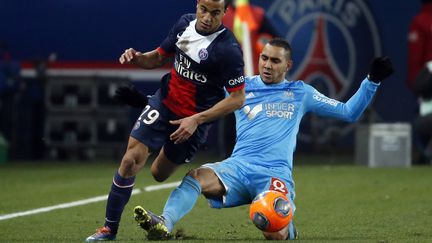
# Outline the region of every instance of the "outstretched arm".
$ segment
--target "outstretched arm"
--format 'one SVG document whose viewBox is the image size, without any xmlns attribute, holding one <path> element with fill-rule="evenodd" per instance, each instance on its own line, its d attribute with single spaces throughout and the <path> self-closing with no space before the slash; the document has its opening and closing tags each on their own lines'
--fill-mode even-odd
<svg viewBox="0 0 432 243">
<path fill-rule="evenodd" d="M 329 98 L 320 93 L 311 86 L 307 86 L 308 92 L 311 95 L 307 95 L 306 104 L 307 109 L 322 116 L 332 117 L 351 122 L 358 120 L 371 101 L 380 83 L 378 83 L 391 75 L 394 71 L 391 63 L 389 57 L 381 57 L 379 58 L 375 58 L 371 64 L 368 76 L 364 79 L 356 93 L 345 103 Z"/>
<path fill-rule="evenodd" d="M 120 56 L 119 61 L 122 64 L 133 64 L 142 68 L 147 69 L 152 69 L 156 68 L 161 67 L 171 60 L 169 57 L 162 55 L 160 51 L 157 49 L 144 53 L 139 52 L 132 48 L 128 48 L 130 49 L 126 49 L 124 53 Z"/>
<path fill-rule="evenodd" d="M 321 116 L 337 118 L 338 119 L 350 122 L 356 121 L 361 115 L 367 107 L 372 99 L 379 85 L 371 82 L 367 78 L 364 79 L 356 93 L 345 103 L 330 98 L 320 93 L 316 90 L 310 86 L 310 95 L 307 96 L 307 104 L 311 111 Z"/>
</svg>

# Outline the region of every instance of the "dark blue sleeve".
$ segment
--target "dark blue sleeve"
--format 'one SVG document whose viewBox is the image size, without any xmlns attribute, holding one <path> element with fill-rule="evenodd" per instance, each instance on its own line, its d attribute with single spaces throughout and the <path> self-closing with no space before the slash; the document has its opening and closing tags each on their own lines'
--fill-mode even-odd
<svg viewBox="0 0 432 243">
<path fill-rule="evenodd" d="M 171 29 L 167 36 L 162 42 L 159 47 L 163 50 L 163 54 L 170 55 L 175 53 L 176 49 L 177 35 L 178 34 L 184 31 L 189 24 L 194 18 L 195 20 L 195 15 L 193 14 L 184 14 L 178 21 Z"/>
<path fill-rule="evenodd" d="M 221 61 L 221 71 L 220 69 L 221 77 L 221 81 L 223 82 L 224 86 L 228 92 L 235 91 L 244 88 L 244 64 L 242 51 L 239 44 L 235 40 L 227 46 L 221 47 L 223 55 Z"/>
</svg>

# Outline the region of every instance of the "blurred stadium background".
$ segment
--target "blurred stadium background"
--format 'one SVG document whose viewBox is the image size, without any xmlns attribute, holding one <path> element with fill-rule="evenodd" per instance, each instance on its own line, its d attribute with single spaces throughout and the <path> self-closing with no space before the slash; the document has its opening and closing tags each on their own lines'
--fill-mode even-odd
<svg viewBox="0 0 432 243">
<path fill-rule="evenodd" d="M 104 157 L 118 159 L 122 154 L 129 130 L 139 112 L 117 104 L 111 97 L 117 85 L 131 82 L 146 93 L 151 94 L 159 85 L 159 79 L 166 70 L 146 71 L 118 64 L 118 56 L 128 47 L 144 50 L 154 49 L 165 37 L 174 22 L 184 13 L 195 11 L 195 1 L 164 0 L 160 1 L 132 1 L 125 3 L 114 1 L 45 1 L 31 2 L 19 0 L 15 1 L 3 1 L 0 9 L 1 43 L 1 89 L 2 95 L 1 132 L 8 142 L 8 160 L 64 159 L 72 158 L 89 159 Z M 277 33 L 291 42 L 294 49 L 294 66 L 289 78 L 306 80 L 324 93 L 338 99 L 345 100 L 352 95 L 367 72 L 369 63 L 374 56 L 387 55 L 391 57 L 397 72 L 384 83 L 372 106 L 363 117 L 361 123 L 376 123 L 412 122 L 416 111 L 416 99 L 405 86 L 407 67 L 407 35 L 409 22 L 419 8 L 417 1 L 360 1 L 275 1 L 255 0 L 250 3 L 265 8 L 267 16 Z M 298 152 L 353 152 L 355 125 L 310 116 L 305 118 L 299 138 Z M 212 152 L 223 154 L 224 150 L 221 139 L 221 132 L 216 125 L 205 147 Z M 327 65 L 315 64 L 326 58 Z"/>
<path fill-rule="evenodd" d="M 125 149 L 128 134 L 140 110 L 119 105 L 111 98 L 119 85 L 132 83 L 148 95 L 158 88 L 160 78 L 169 68 L 147 71 L 118 64 L 118 58 L 125 49 L 131 47 L 140 50 L 153 50 L 165 38 L 171 26 L 184 13 L 195 12 L 195 0 L 126 1 L 102 0 L 84 1 L 48 1 L 0 0 L 0 182 L 6 190 L 0 194 L 0 216 L 105 194 L 111 176 Z M 327 167 L 342 164 L 347 165 L 392 166 L 409 167 L 416 159 L 416 143 L 409 126 L 416 115 L 417 100 L 406 87 L 407 65 L 407 36 L 409 23 L 420 7 L 419 1 L 395 0 L 391 1 L 353 0 L 318 1 L 294 0 L 250 0 L 251 4 L 262 7 L 276 32 L 291 42 L 294 50 L 294 68 L 289 74 L 289 79 L 303 79 L 328 95 L 344 101 L 353 94 L 368 70 L 369 61 L 375 56 L 390 55 L 396 70 L 395 74 L 383 83 L 373 103 L 358 123 L 348 124 L 314 116 L 305 116 L 301 129 L 295 160 L 296 165 L 320 165 L 316 167 L 300 167 L 298 177 L 300 209 L 307 206 L 316 214 L 298 211 L 301 228 L 311 225 L 305 239 L 318 240 L 354 240 L 359 238 L 366 241 L 407 239 L 430 240 L 432 235 L 423 227 L 432 217 L 427 190 L 431 185 L 431 170 L 427 167 L 373 170 L 361 167 Z M 18 241 L 74 242 L 83 239 L 101 224 L 102 214 L 105 203 L 97 203 L 57 215 L 48 216 L 50 223 L 43 225 L 43 219 L 33 216 L 1 221 L 0 238 L 7 242 Z M 218 160 L 226 156 L 223 122 L 217 121 L 195 164 Z M 244 221 L 216 232 L 200 232 L 196 238 L 202 240 L 207 234 L 212 239 L 219 239 L 218 232 L 232 240 L 245 239 L 236 233 L 245 233 L 248 239 L 261 239 L 241 210 L 241 216 L 231 213 L 233 220 L 242 216 Z M 24 237 L 16 228 L 27 227 L 37 232 L 39 223 L 49 230 L 59 223 L 69 225 L 64 229 L 73 231 L 72 236 L 56 236 L 39 232 Z M 350 182 L 329 202 L 338 205 L 333 208 L 324 200 L 312 201 L 326 193 L 316 188 L 327 182 L 321 190 L 338 191 L 335 186 Z M 341 207 L 361 225 L 342 234 L 335 229 L 346 229 L 347 220 L 335 207 Z M 375 207 L 367 213 L 354 210 L 350 215 L 348 207 L 374 201 Z M 157 202 L 144 201 L 160 210 L 169 191 L 165 191 Z M 146 170 L 137 185 L 143 186 L 154 184 Z M 369 218 L 378 213 L 383 222 L 368 221 L 361 223 L 360 218 Z M 326 219 L 334 220 L 330 231 L 324 229 L 328 220 L 314 218 L 323 216 L 322 205 Z M 412 209 L 411 213 L 396 223 L 394 215 Z M 385 227 L 375 231 L 369 229 L 395 222 L 398 228 Z M 342 174 L 334 180 L 333 174 L 317 178 L 327 170 Z M 193 213 L 206 212 L 205 201 L 201 200 L 199 209 Z M 171 182 L 181 179 L 187 168 L 178 172 Z M 134 197 L 128 207 L 148 199 Z M 125 240 L 140 240 L 141 235 L 127 237 L 124 232 Z M 356 196 L 347 196 L 354 191 L 362 193 Z M 403 178 L 407 184 L 400 183 L 397 178 Z M 390 208 L 385 208 L 388 201 L 392 201 Z M 123 225 L 131 225 L 130 221 L 124 220 Z M 403 193 L 406 197 L 392 196 Z M 203 224 L 193 220 L 191 224 Z M 341 234 L 340 239 L 332 234 Z M 377 122 L 385 125 L 376 127 Z"/>
</svg>

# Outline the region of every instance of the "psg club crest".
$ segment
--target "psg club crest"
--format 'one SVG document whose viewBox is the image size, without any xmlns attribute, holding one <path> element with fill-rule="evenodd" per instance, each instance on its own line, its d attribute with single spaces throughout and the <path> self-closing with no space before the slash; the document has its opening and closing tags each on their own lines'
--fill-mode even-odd
<svg viewBox="0 0 432 243">
<path fill-rule="evenodd" d="M 135 130 L 139 129 L 140 125 L 140 121 L 136 121 L 135 126 L 134 124 L 133 130 Z"/>
<path fill-rule="evenodd" d="M 289 74 L 291 80 L 303 80 L 319 89 L 321 93 L 336 99 L 344 98 L 352 88 L 356 90 L 360 81 L 364 79 L 369 63 L 373 57 L 381 55 L 381 43 L 376 24 L 368 5 L 363 0 L 345 0 L 323 1 L 301 0 L 275 0 L 268 9 L 269 16 L 276 25 L 276 29 L 291 43 L 293 50 L 294 67 Z"/>
<path fill-rule="evenodd" d="M 372 13 L 366 2 L 362 0 L 343 0 L 325 1 L 303 0 L 275 0 L 269 4 L 267 12 L 273 23 L 281 35 L 291 43 L 293 50 L 293 57 L 294 65 L 288 74 L 290 80 L 302 80 L 318 89 L 322 94 L 342 101 L 349 97 L 355 92 L 366 75 L 370 61 L 375 57 L 382 55 L 381 42 L 378 29 Z M 314 140 L 310 135 L 299 133 L 299 140 L 306 142 L 310 142 Z M 346 125 L 339 125 L 338 130 L 344 135 L 353 129 Z M 338 126 L 333 123 L 326 124 L 320 120 L 324 130 L 333 129 Z M 322 143 L 326 143 L 325 132 L 318 136 Z"/>
<path fill-rule="evenodd" d="M 198 53 L 198 55 L 201 61 L 202 60 L 206 60 L 208 57 L 208 53 L 207 49 L 203 48 L 204 49 L 200 49 Z"/>
</svg>

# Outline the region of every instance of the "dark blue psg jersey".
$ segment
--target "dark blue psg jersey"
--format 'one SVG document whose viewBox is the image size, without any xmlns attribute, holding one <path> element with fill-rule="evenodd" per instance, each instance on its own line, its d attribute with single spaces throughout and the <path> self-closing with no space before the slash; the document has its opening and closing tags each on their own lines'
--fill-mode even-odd
<svg viewBox="0 0 432 243">
<path fill-rule="evenodd" d="M 244 75 L 243 70 L 244 66 L 241 49 L 239 44 L 230 30 L 222 26 L 215 32 L 207 35 L 203 35 L 198 33 L 195 28 L 196 22 L 196 18 L 195 14 L 187 14 L 182 16 L 178 22 L 174 25 L 166 39 L 161 44 L 158 50 L 162 55 L 166 56 L 175 55 L 174 64 L 170 72 L 170 76 L 165 84 L 162 88 L 163 102 L 172 112 L 182 117 L 189 116 L 208 109 L 224 98 L 225 96 L 224 88 L 229 92 L 244 88 Z"/>
</svg>

